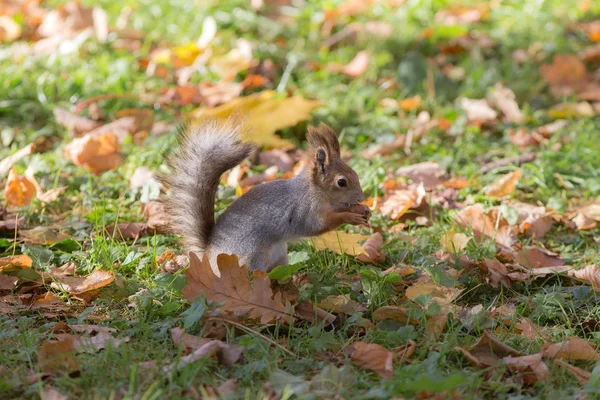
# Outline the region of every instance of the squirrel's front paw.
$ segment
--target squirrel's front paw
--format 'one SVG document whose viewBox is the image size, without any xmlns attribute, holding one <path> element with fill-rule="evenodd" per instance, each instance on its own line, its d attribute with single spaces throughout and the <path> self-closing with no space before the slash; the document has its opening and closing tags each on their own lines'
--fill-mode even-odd
<svg viewBox="0 0 600 400">
<path fill-rule="evenodd" d="M 348 210 L 349 212 L 359 214 L 365 216 L 367 220 L 370 218 L 371 214 L 369 207 L 364 204 L 358 203 L 354 204 L 349 205 Z"/>
<path fill-rule="evenodd" d="M 367 225 L 368 223 L 368 215 L 351 212 L 347 212 L 345 216 L 345 223 L 355 225 Z"/>
</svg>

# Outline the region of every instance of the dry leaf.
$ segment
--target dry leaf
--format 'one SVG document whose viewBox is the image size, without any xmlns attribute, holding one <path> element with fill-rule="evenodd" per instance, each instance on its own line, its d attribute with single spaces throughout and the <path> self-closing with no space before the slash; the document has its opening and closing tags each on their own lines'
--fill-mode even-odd
<svg viewBox="0 0 600 400">
<path fill-rule="evenodd" d="M 175 327 L 171 329 L 171 336 L 176 346 L 184 349 L 188 353 L 199 348 L 208 342 L 212 341 L 212 339 L 203 338 L 185 333 L 183 329 Z"/>
<path fill-rule="evenodd" d="M 460 226 L 466 229 L 472 228 L 474 236 L 478 240 L 482 240 L 482 238 L 492 239 L 504 247 L 511 248 L 516 241 L 516 228 L 509 226 L 506 220 L 497 209 L 493 209 L 486 213 L 481 203 L 463 208 L 456 216 L 456 220 Z"/>
<path fill-rule="evenodd" d="M 520 335 L 524 337 L 532 340 L 536 340 L 544 336 L 540 333 L 542 328 L 530 319 L 530 318 L 524 317 L 514 325 L 515 330 L 520 331 Z"/>
<path fill-rule="evenodd" d="M 531 269 L 562 266 L 565 265 L 564 261 L 559 256 L 559 255 L 548 250 L 535 246 L 527 246 L 515 254 L 515 261 L 527 268 Z"/>
<path fill-rule="evenodd" d="M 454 26 L 452 25 L 472 24 L 486 18 L 489 12 L 489 5 L 485 3 L 481 3 L 471 8 L 455 5 L 448 7 L 437 12 L 435 16 L 435 21 L 443 25 L 447 25 Z"/>
<path fill-rule="evenodd" d="M 577 270 L 570 270 L 569 275 L 573 276 L 579 279 L 581 279 L 592 284 L 593 289 L 597 292 L 600 292 L 600 267 L 593 265 L 589 265 Z"/>
<path fill-rule="evenodd" d="M 449 229 L 440 239 L 440 243 L 448 252 L 453 253 L 460 253 L 465 249 L 472 237 L 468 236 L 463 233 L 456 232 L 454 229 Z"/>
<path fill-rule="evenodd" d="M 571 337 L 562 343 L 555 343 L 548 346 L 543 350 L 543 355 L 555 359 L 580 360 L 596 361 L 600 360 L 600 355 L 589 342 L 578 337 Z"/>
<path fill-rule="evenodd" d="M 17 277 L 4 275 L 0 275 L 0 292 L 13 290 L 16 286 L 19 279 Z"/>
<path fill-rule="evenodd" d="M 344 65 L 335 64 L 333 63 L 328 66 L 332 70 L 341 72 L 349 76 L 354 78 L 358 77 L 362 75 L 368 70 L 369 62 L 370 57 L 368 52 L 363 50 L 364 51 L 359 51 L 356 55 L 348 64 Z"/>
<path fill-rule="evenodd" d="M 518 169 L 501 177 L 492 183 L 488 188 L 485 193 L 487 196 L 498 197 L 508 196 L 513 194 L 516 190 L 517 181 L 521 177 L 522 169 L 518 167 Z"/>
<path fill-rule="evenodd" d="M 599 220 L 600 222 L 600 197 L 592 203 L 584 206 L 577 209 L 570 215 L 570 219 L 574 226 L 579 230 L 588 230 L 595 229 Z"/>
<path fill-rule="evenodd" d="M 236 42 L 236 47 L 231 50 L 223 56 L 214 56 L 210 58 L 209 63 L 210 68 L 220 75 L 220 76 L 230 78 L 235 77 L 238 73 L 246 70 L 256 64 L 252 54 L 252 45 L 247 39 L 238 39 Z"/>
<path fill-rule="evenodd" d="M 61 393 L 55 389 L 51 387 L 46 386 L 44 389 L 42 396 L 42 400 L 69 400 L 69 398 Z"/>
<path fill-rule="evenodd" d="M 489 93 L 488 98 L 492 106 L 501 111 L 507 121 L 511 123 L 519 124 L 524 122 L 525 118 L 524 114 L 521 111 L 515 99 L 515 95 L 510 89 L 505 87 L 499 83 L 497 83 L 492 91 Z"/>
<path fill-rule="evenodd" d="M 184 367 L 201 359 L 216 355 L 220 363 L 226 366 L 230 367 L 236 363 L 241 357 L 244 349 L 242 346 L 230 345 L 219 340 L 211 340 L 196 349 L 188 355 L 183 357 L 178 361 L 163 368 L 164 373 L 170 374 Z"/>
<path fill-rule="evenodd" d="M 212 269 L 206 254 L 201 261 L 195 253 L 190 253 L 190 266 L 185 272 L 188 284 L 181 290 L 184 297 L 191 302 L 203 292 L 206 296 L 207 300 L 217 302 L 225 302 L 223 309 L 232 311 L 241 310 L 248 310 L 251 318 L 260 318 L 262 324 L 270 323 L 276 320 L 287 321 L 293 313 L 288 304 L 284 304 L 280 291 L 274 295 L 270 287 L 270 281 L 265 272 L 257 270 L 253 271 L 253 280 L 251 284 L 248 275 L 248 269 L 244 266 L 239 266 L 237 256 L 222 254 L 217 256 L 218 271 L 220 271 L 220 279 Z"/>
<path fill-rule="evenodd" d="M 508 206 L 517 210 L 519 214 L 517 222 L 519 225 L 519 231 L 540 241 L 544 238 L 545 234 L 551 229 L 554 223 L 551 213 L 547 211 L 545 207 L 532 205 L 530 204 L 515 201 L 508 203 Z"/>
<path fill-rule="evenodd" d="M 87 135 L 81 138 L 75 139 L 64 147 L 63 153 L 66 158 L 78 166 L 86 166 L 96 175 L 108 170 L 116 168 L 122 164 L 123 158 L 120 153 L 121 148 L 117 137 L 111 133 L 106 133 L 101 135 L 95 136 Z"/>
<path fill-rule="evenodd" d="M 484 99 L 477 100 L 475 99 L 461 98 L 461 104 L 462 108 L 466 111 L 467 119 L 472 123 L 479 124 L 483 124 L 494 121 L 498 118 L 498 113 L 490 107 L 489 103 Z"/>
<path fill-rule="evenodd" d="M 71 134 L 77 137 L 81 136 L 101 126 L 101 123 L 89 119 L 70 112 L 60 108 L 54 108 L 53 113 L 55 117 L 57 123 L 64 126 L 69 130 Z"/>
<path fill-rule="evenodd" d="M 369 236 L 360 234 L 347 233 L 339 231 L 332 231 L 311 239 L 311 241 L 317 250 L 324 250 L 328 249 L 340 254 L 346 254 L 356 256 L 363 254 L 368 255 L 367 250 L 360 243 L 370 238 Z"/>
<path fill-rule="evenodd" d="M 38 363 L 42 372 L 54 375 L 67 374 L 72 374 L 78 372 L 77 364 L 73 356 L 75 349 L 75 345 L 73 337 L 69 337 L 61 341 L 45 341 L 40 347 L 38 354 Z"/>
<path fill-rule="evenodd" d="M 418 319 L 412 318 L 409 315 L 410 309 L 406 307 L 396 306 L 383 306 L 374 311 L 373 316 L 373 321 L 378 322 L 384 320 L 394 320 L 403 324 L 408 324 L 417 325 L 421 322 Z"/>
<path fill-rule="evenodd" d="M 294 309 L 295 316 L 302 319 L 306 320 L 312 323 L 318 322 L 319 323 L 325 322 L 324 326 L 330 326 L 336 319 L 336 315 L 329 313 L 313 304 L 308 299 L 303 302 L 298 304 L 297 303 Z"/>
<path fill-rule="evenodd" d="M 432 189 L 443 183 L 443 178 L 446 174 L 445 170 L 443 170 L 437 162 L 423 162 L 421 163 L 415 164 L 399 168 L 395 173 L 396 176 L 405 176 L 413 180 L 417 184 L 423 184 L 424 189 Z"/>
<path fill-rule="evenodd" d="M 520 355 L 518 351 L 500 341 L 500 340 L 493 336 L 487 331 L 485 331 L 483 336 L 472 346 L 460 348 L 455 346 L 455 350 L 463 354 L 472 365 L 478 368 L 487 368 L 498 364 L 502 358 L 510 356 L 516 357 Z"/>
<path fill-rule="evenodd" d="M 10 171 L 6 184 L 4 193 L 6 201 L 11 205 L 17 207 L 22 207 L 27 205 L 37 196 L 39 185 L 35 179 L 30 167 L 22 177 L 19 176 L 14 166 Z"/>
<path fill-rule="evenodd" d="M 201 108 L 192 112 L 192 116 L 199 120 L 212 118 L 225 119 L 235 113 L 247 116 L 244 126 L 248 128 L 249 132 L 247 139 L 263 147 L 290 148 L 294 147 L 292 143 L 275 135 L 277 130 L 292 126 L 310 117 L 310 112 L 320 104 L 316 101 L 310 101 L 298 96 L 283 98 L 277 97 L 275 91 L 264 91 L 250 96 L 237 98 L 223 105 L 210 109 Z"/>
<path fill-rule="evenodd" d="M 141 222 L 128 222 L 124 223 L 120 223 L 116 225 L 112 225 L 108 226 L 104 229 L 104 234 L 110 237 L 122 240 L 133 239 L 137 239 L 142 236 L 148 233 L 149 228 L 147 223 Z"/>
<path fill-rule="evenodd" d="M 322 300 L 318 304 L 319 307 L 327 311 L 339 314 L 340 313 L 344 313 L 348 315 L 353 315 L 359 312 L 365 311 L 366 307 L 363 306 L 359 303 L 352 299 L 350 294 L 344 294 L 342 295 L 332 295 L 328 296 Z"/>
<path fill-rule="evenodd" d="M 383 245 L 383 237 L 380 232 L 376 232 L 364 242 L 363 246 L 365 253 L 360 254 L 356 257 L 359 261 L 367 263 L 380 263 L 384 261 L 386 257 L 384 253 L 381 252 L 381 248 Z"/>
<path fill-rule="evenodd" d="M 489 279 L 489 283 L 494 287 L 498 287 L 499 282 L 504 286 L 510 288 L 511 286 L 507 268 L 504 264 L 495 259 L 487 259 L 486 257 L 484 265 L 490 275 Z"/>
<path fill-rule="evenodd" d="M 542 354 L 534 354 L 525 356 L 515 357 L 510 356 L 503 358 L 504 363 L 505 363 L 510 371 L 520 374 L 524 384 L 528 386 L 531 386 L 538 382 L 545 383 L 548 375 L 548 368 L 542 360 Z"/>
<path fill-rule="evenodd" d="M 65 291 L 72 295 L 81 295 L 101 288 L 108 285 L 114 281 L 115 277 L 114 275 L 107 271 L 100 270 L 96 270 L 86 277 L 56 276 L 56 281 L 51 283 L 51 287 Z"/>
<path fill-rule="evenodd" d="M 353 363 L 358 367 L 362 369 L 367 369 L 377 373 L 380 376 L 384 378 L 390 378 L 393 374 L 394 370 L 393 363 L 394 354 L 378 344 L 370 344 L 360 341 L 354 341 L 349 347 L 349 351 Z"/>
<path fill-rule="evenodd" d="M 411 300 L 422 294 L 431 295 L 431 302 L 436 302 L 441 305 L 449 305 L 459 296 L 463 289 L 446 287 L 436 285 L 431 279 L 428 274 L 420 278 L 417 282 L 407 288 L 405 295 Z"/>
<path fill-rule="evenodd" d="M 0 176 L 2 176 L 10 171 L 14 164 L 20 160 L 28 155 L 32 154 L 35 149 L 34 143 L 31 143 L 19 150 L 13 154 L 0 161 Z"/>
<path fill-rule="evenodd" d="M 558 119 L 581 118 L 588 118 L 593 117 L 597 114 L 594 109 L 590 103 L 584 101 L 577 103 L 563 103 L 552 106 L 548 111 L 548 115 L 553 118 Z"/>
<path fill-rule="evenodd" d="M 591 373 L 582 369 L 565 362 L 561 360 L 554 360 L 554 364 L 560 367 L 565 369 L 574 376 L 581 385 L 587 385 L 591 377 Z"/>
<path fill-rule="evenodd" d="M 545 64 L 540 67 L 540 72 L 545 81 L 550 85 L 552 94 L 557 97 L 572 95 L 575 92 L 586 83 L 589 78 L 587 71 L 584 65 L 575 55 L 565 54 L 556 54 L 551 64 Z"/>
<path fill-rule="evenodd" d="M 137 189 L 141 188 L 148 182 L 154 180 L 154 173 L 147 167 L 142 166 L 135 169 L 133 174 L 130 179 L 130 189 Z"/>
<path fill-rule="evenodd" d="M 411 189 L 395 190 L 386 195 L 381 205 L 380 210 L 383 216 L 389 216 L 393 219 L 397 219 L 404 215 L 408 210 L 417 208 L 423 204 L 426 194 L 423 184 L 421 184 L 415 189 Z"/>
<path fill-rule="evenodd" d="M 24 255 L 11 256 L 0 258 L 0 272 L 4 273 L 17 271 L 24 268 L 32 268 L 32 259 L 28 255 Z"/>
<path fill-rule="evenodd" d="M 398 102 L 399 107 L 403 110 L 406 111 L 413 111 L 417 109 L 421 106 L 422 102 L 421 96 L 417 95 L 413 97 L 406 98 Z"/>
</svg>

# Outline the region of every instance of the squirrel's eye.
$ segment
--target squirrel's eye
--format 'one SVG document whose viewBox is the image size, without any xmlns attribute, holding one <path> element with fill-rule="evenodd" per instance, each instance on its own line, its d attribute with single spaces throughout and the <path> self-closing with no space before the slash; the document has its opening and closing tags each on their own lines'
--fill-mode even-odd
<svg viewBox="0 0 600 400">
<path fill-rule="evenodd" d="M 341 188 L 347 187 L 347 180 L 343 178 L 339 178 L 337 181 L 337 186 Z"/>
</svg>

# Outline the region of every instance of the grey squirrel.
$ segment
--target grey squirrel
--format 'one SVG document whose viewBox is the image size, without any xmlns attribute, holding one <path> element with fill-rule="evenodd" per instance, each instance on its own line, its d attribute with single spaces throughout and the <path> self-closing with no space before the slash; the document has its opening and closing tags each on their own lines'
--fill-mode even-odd
<svg viewBox="0 0 600 400">
<path fill-rule="evenodd" d="M 171 221 L 173 230 L 182 235 L 187 250 L 195 252 L 201 258 L 206 253 L 215 275 L 220 276 L 216 263 L 217 254 L 237 254 L 241 265 L 245 264 L 251 270 L 258 269 L 268 272 L 276 266 L 287 264 L 287 242 L 298 238 L 316 236 L 335 229 L 342 224 L 366 225 L 371 214 L 369 208 L 360 203 L 364 198 L 357 173 L 341 160 L 339 143 L 335 132 L 322 122 L 319 127 L 308 127 L 307 137 L 309 145 L 306 166 L 297 176 L 288 180 L 275 180 L 257 185 L 234 201 L 215 221 L 214 214 L 215 197 L 222 174 L 242 162 L 252 150 L 252 145 L 242 142 L 241 127 L 235 118 L 224 122 L 206 121 L 197 126 L 184 128 L 181 132 L 179 147 L 168 160 L 170 172 L 161 179 L 170 192 L 165 202 Z"/>
</svg>

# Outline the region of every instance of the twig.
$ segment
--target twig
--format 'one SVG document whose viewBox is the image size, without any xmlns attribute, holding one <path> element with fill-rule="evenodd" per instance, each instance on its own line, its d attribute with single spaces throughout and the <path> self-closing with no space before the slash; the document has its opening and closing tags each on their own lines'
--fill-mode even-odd
<svg viewBox="0 0 600 400">
<path fill-rule="evenodd" d="M 243 325 L 234 321 L 216 317 L 214 317 L 207 319 L 210 320 L 221 321 L 235 326 L 243 330 L 245 330 L 258 336 L 269 343 L 277 347 L 286 353 L 296 358 L 300 358 L 296 354 L 289 350 L 273 340 L 265 336 L 259 332 Z"/>
<path fill-rule="evenodd" d="M 522 164 L 534 161 L 537 157 L 535 153 L 527 153 L 519 156 L 511 157 L 502 159 L 492 162 L 486 164 L 479 170 L 480 174 L 484 174 L 489 172 L 499 167 L 514 164 L 518 166 L 522 165 Z"/>
</svg>

